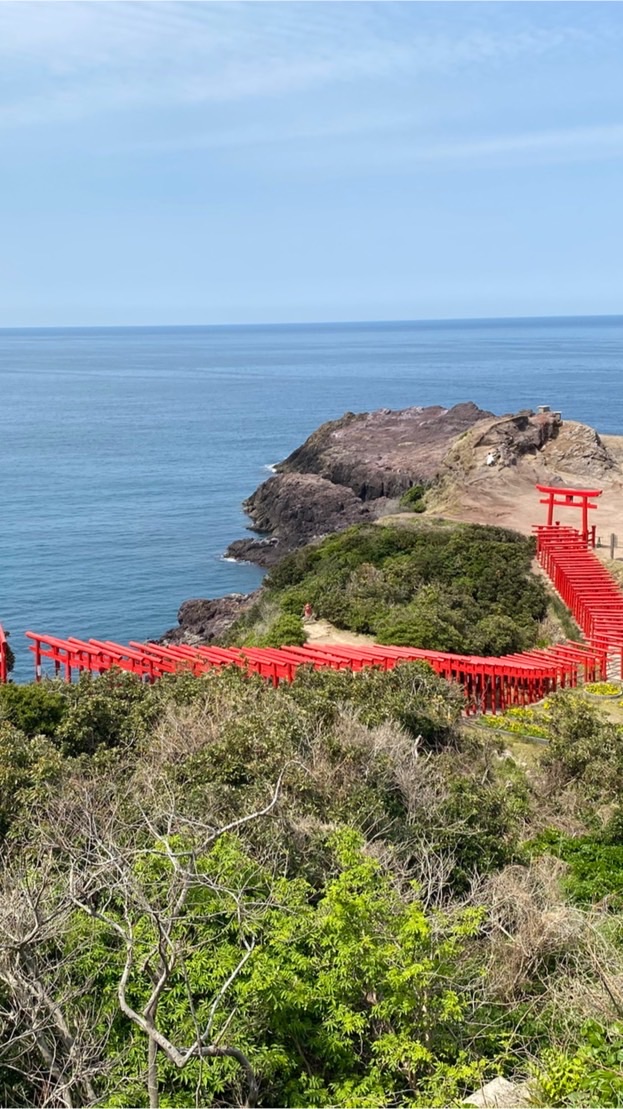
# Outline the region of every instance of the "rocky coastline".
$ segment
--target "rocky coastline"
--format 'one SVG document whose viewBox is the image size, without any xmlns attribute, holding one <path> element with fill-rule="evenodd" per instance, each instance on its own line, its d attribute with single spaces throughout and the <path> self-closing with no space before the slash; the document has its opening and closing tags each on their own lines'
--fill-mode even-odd
<svg viewBox="0 0 623 1109">
<path fill-rule="evenodd" d="M 447 409 L 440 406 L 420 407 L 346 415 L 323 424 L 275 468 L 276 473 L 260 485 L 242 505 L 250 518 L 250 536 L 232 541 L 225 555 L 269 569 L 291 551 L 349 527 L 400 511 L 399 498 L 415 484 L 429 489 L 429 505 L 452 518 L 479 519 L 489 519 L 504 522 L 505 511 L 496 512 L 496 497 L 513 501 L 513 481 L 520 491 L 522 482 L 533 491 L 535 480 L 568 485 L 568 474 L 598 477 L 623 475 L 621 465 L 592 427 L 562 420 L 561 415 L 548 409 L 497 416 L 469 401 Z M 220 637 L 257 599 L 262 589 L 254 593 L 185 601 L 178 612 L 178 626 L 165 633 L 160 642 L 208 643 Z"/>
<path fill-rule="evenodd" d="M 276 474 L 263 483 L 243 504 L 253 529 L 260 537 L 238 540 L 228 546 L 227 555 L 269 567 L 290 551 L 357 523 L 368 522 L 386 513 L 394 502 L 414 484 L 429 485 L 438 475 L 444 457 L 453 440 L 493 415 L 470 402 L 445 409 L 439 406 L 377 411 L 359 414 L 347 413 L 340 419 L 324 423 L 299 447 L 275 467 Z"/>
<path fill-rule="evenodd" d="M 178 644 L 197 645 L 210 643 L 222 637 L 237 619 L 252 606 L 259 596 L 261 589 L 249 594 L 234 593 L 212 599 L 189 599 L 180 606 L 177 616 L 179 624 L 165 632 L 158 642 L 165 644 Z"/>
</svg>

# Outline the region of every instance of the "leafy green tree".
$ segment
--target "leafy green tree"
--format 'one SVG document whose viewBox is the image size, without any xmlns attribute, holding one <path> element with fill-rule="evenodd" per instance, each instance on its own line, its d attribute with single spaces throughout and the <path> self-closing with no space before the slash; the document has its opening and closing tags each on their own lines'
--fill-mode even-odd
<svg viewBox="0 0 623 1109">
<path fill-rule="evenodd" d="M 57 825 L 53 855 L 46 858 L 48 886 L 39 890 L 23 876 L 10 916 L 0 910 L 0 979 L 10 991 L 21 990 L 22 1021 L 16 1031 L 16 1051 L 32 1040 L 30 1080 L 35 1091 L 44 1078 L 47 1051 L 56 1055 L 48 1080 L 58 1092 L 64 1082 L 71 1102 L 134 1105 L 254 1104 L 354 1106 L 443 1105 L 478 1082 L 486 1063 L 470 1045 L 460 965 L 464 944 L 478 932 L 482 914 L 471 909 L 428 918 L 412 889 L 401 892 L 390 873 L 366 852 L 360 835 L 340 829 L 328 842 L 334 865 L 320 896 L 303 880 L 274 877 L 271 869 L 252 860 L 236 837 L 169 812 L 167 831 L 153 838 L 152 815 L 139 826 L 109 809 L 105 832 L 99 828 L 107 810 L 88 810 Z M 19 942 L 28 971 L 7 945 L 7 927 Z M 53 915 L 64 927 L 55 938 L 46 926 Z M 26 908 L 34 896 L 39 908 L 34 924 Z M 39 990 L 29 998 L 26 983 L 34 980 Z M 270 805 L 252 819 L 268 815 Z"/>
<path fill-rule="evenodd" d="M 404 899 L 379 864 L 364 852 L 361 837 L 345 829 L 332 837 L 339 870 L 315 905 L 302 898 L 297 913 L 275 913 L 263 942 L 236 992 L 265 1033 L 279 1067 L 266 1074 L 270 1104 L 370 1106 L 438 1103 L 440 1085 L 447 1100 L 481 1078 L 483 1061 L 460 1050 L 466 1003 L 452 986 L 463 942 L 477 932 L 481 916 L 474 911 L 429 921 L 414 891 Z"/>
</svg>

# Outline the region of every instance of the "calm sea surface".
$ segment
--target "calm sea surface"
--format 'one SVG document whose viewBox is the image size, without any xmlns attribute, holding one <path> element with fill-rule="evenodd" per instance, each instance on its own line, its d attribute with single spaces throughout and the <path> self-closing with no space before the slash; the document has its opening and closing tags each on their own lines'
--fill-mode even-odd
<svg viewBox="0 0 623 1109">
<path fill-rule="evenodd" d="M 17 678 L 31 675 L 23 634 L 25 629 L 123 640 L 156 636 L 175 623 L 177 607 L 185 598 L 252 590 L 262 578 L 257 568 L 225 562 L 221 555 L 230 540 L 244 535 L 245 521 L 239 502 L 268 476 L 266 467 L 284 457 L 320 423 L 345 412 L 472 400 L 499 413 L 546 403 L 605 432 L 623 433 L 623 317 L 260 327 L 0 330 L 0 620 L 10 632 L 18 661 Z"/>
</svg>

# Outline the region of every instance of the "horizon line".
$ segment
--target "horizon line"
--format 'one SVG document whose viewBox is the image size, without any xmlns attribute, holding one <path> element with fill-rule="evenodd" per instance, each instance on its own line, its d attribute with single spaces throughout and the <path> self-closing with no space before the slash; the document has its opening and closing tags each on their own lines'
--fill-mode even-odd
<svg viewBox="0 0 623 1109">
<path fill-rule="evenodd" d="M 103 324 L 56 324 L 0 325 L 0 332 L 25 331 L 154 330 L 184 329 L 271 328 L 282 328 L 371 326 L 398 324 L 436 324 L 471 323 L 589 320 L 614 320 L 623 319 L 623 313 L 574 313 L 576 314 L 507 315 L 491 316 L 393 317 L 377 319 L 314 320 L 255 322 L 201 323 L 169 323 Z"/>
</svg>

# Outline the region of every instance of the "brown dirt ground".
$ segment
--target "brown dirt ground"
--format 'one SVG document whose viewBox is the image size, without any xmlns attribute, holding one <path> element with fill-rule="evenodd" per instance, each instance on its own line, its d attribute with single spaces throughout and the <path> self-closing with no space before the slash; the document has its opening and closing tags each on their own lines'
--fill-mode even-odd
<svg viewBox="0 0 623 1109">
<path fill-rule="evenodd" d="M 547 447 L 538 458 L 526 457 L 513 467 L 485 467 L 478 465 L 452 483 L 433 499 L 429 511 L 415 518 L 411 513 L 400 513 L 381 518 L 380 522 L 403 522 L 413 526 L 437 516 L 456 521 L 505 526 L 530 535 L 534 525 L 545 520 L 545 507 L 540 505 L 535 486 L 536 482 L 550 484 L 553 470 L 547 468 Z M 598 509 L 592 513 L 592 519 L 597 525 L 598 554 L 605 560 L 609 559 L 610 534 L 614 533 L 618 540 L 615 563 L 623 563 L 623 480 L 620 474 L 592 478 L 559 470 L 554 474 L 566 486 L 602 488 L 602 495 L 598 500 Z M 603 442 L 623 466 L 623 436 L 602 436 Z M 579 512 L 562 510 L 559 519 L 572 525 L 579 523 Z"/>
<path fill-rule="evenodd" d="M 337 628 L 328 621 L 323 619 L 321 620 L 304 620 L 304 627 L 307 637 L 307 641 L 311 644 L 315 643 L 320 645 L 341 644 L 356 646 L 360 644 L 370 644 L 375 642 L 373 636 L 360 634 Z"/>
</svg>

